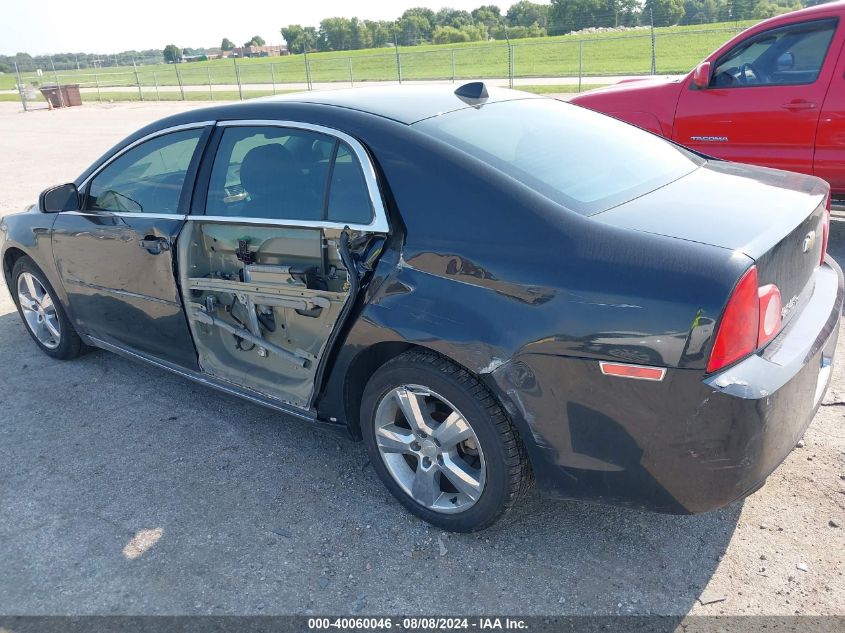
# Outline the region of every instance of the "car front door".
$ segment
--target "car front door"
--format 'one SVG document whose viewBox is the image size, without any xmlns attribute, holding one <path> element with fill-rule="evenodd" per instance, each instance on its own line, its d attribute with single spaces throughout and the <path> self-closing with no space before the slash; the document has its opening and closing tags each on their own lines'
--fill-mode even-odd
<svg viewBox="0 0 845 633">
<path fill-rule="evenodd" d="M 212 378 L 301 409 L 310 408 L 321 365 L 366 280 L 367 272 L 380 254 L 389 227 L 373 166 L 360 142 L 336 130 L 302 123 L 244 122 L 220 122 L 201 167 L 191 215 L 178 241 L 180 284 L 202 371 Z"/>
<path fill-rule="evenodd" d="M 823 19 L 787 25 L 751 35 L 712 62 L 710 85 L 705 88 L 697 88 L 690 77 L 682 90 L 675 117 L 673 140 L 699 151 L 723 159 L 807 173 L 813 172 L 813 153 L 819 116 L 837 59 L 840 38 L 837 34 L 838 20 Z"/>
<path fill-rule="evenodd" d="M 100 341 L 188 368 L 197 368 L 196 355 L 176 282 L 174 249 L 177 237 L 185 222 L 193 177 L 203 147 L 211 130 L 211 124 L 204 123 L 176 128 L 155 134 L 129 146 L 110 160 L 83 184 L 81 211 L 59 213 L 53 226 L 52 241 L 55 262 L 69 299 L 70 308 L 80 330 Z"/>
</svg>

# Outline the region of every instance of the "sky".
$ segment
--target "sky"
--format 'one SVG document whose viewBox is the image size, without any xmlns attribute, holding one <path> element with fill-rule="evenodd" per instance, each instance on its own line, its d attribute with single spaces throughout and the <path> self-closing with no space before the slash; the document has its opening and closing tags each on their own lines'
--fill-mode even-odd
<svg viewBox="0 0 845 633">
<path fill-rule="evenodd" d="M 0 54 L 12 55 L 18 52 L 27 52 L 34 55 L 63 52 L 113 53 L 129 50 L 161 48 L 172 42 L 180 47 L 215 47 L 226 36 L 238 45 L 259 34 L 269 44 L 281 43 L 280 28 L 292 23 L 317 26 L 323 18 L 337 16 L 371 19 L 396 19 L 405 9 L 416 6 L 426 6 L 436 10 L 444 5 L 468 11 L 491 0 L 208 0 L 201 2 L 186 0 L 145 0 L 130 2 L 123 0 L 1 0 L 0 21 Z M 503 10 L 517 0 L 499 3 Z"/>
</svg>

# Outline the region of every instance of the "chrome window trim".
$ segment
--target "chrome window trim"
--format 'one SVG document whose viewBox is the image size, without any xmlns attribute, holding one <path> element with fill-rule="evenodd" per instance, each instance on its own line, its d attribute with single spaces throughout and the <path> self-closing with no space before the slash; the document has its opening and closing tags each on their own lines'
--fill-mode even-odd
<svg viewBox="0 0 845 633">
<path fill-rule="evenodd" d="M 154 213 L 132 212 L 95 211 L 94 211 L 62 211 L 60 215 L 66 215 L 100 217 L 142 218 L 161 219 L 184 220 L 185 214 Z"/>
<path fill-rule="evenodd" d="M 160 136 L 175 132 L 206 127 L 215 125 L 216 121 L 210 121 L 194 122 L 162 129 L 151 133 L 141 138 L 134 141 L 111 156 L 81 183 L 78 188 L 80 190 L 84 189 L 90 182 L 94 178 L 113 162 L 118 158 L 135 147 L 147 141 Z M 148 214 L 138 214 L 142 216 Z M 179 214 L 170 214 L 174 216 Z"/>
<path fill-rule="evenodd" d="M 381 229 L 375 222 L 368 225 L 311 220 L 290 220 L 267 218 L 260 218 L 233 216 L 208 216 L 207 215 L 187 215 L 186 221 L 203 221 L 211 223 L 221 223 L 257 225 L 264 225 L 278 227 L 325 229 L 335 229 L 342 230 L 347 228 L 356 231 L 375 233 L 388 233 L 387 229 Z"/>
<path fill-rule="evenodd" d="M 389 232 L 389 225 L 374 167 L 369 155 L 359 141 L 347 134 L 337 129 L 320 125 L 286 120 L 257 120 L 240 120 L 218 121 L 217 126 L 222 128 L 231 127 L 279 127 L 316 132 L 345 142 L 354 151 L 363 172 L 373 210 L 373 220 L 368 224 L 358 224 L 328 221 L 286 220 L 279 218 L 259 218 L 232 216 L 187 215 L 189 220 L 205 220 L 209 221 L 299 227 L 342 229 L 347 228 L 355 230 L 385 234 Z"/>
</svg>

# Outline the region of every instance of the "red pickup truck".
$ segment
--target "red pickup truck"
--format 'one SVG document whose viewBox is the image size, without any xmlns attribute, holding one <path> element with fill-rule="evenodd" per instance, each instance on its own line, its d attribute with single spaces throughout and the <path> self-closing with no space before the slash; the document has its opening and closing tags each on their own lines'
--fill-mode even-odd
<svg viewBox="0 0 845 633">
<path fill-rule="evenodd" d="M 816 175 L 830 182 L 834 197 L 845 198 L 845 57 L 842 53 L 845 39 L 845 2 L 835 2 L 797 11 L 766 20 L 737 35 L 681 79 L 652 79 L 634 80 L 579 95 L 571 102 L 608 114 L 664 136 L 700 152 L 720 158 Z"/>
</svg>

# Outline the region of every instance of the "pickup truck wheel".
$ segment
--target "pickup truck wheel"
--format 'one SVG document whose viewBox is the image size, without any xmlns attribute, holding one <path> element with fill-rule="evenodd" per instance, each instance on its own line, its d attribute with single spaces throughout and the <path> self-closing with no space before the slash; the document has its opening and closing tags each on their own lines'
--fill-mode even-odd
<svg viewBox="0 0 845 633">
<path fill-rule="evenodd" d="M 43 274 L 29 257 L 21 257 L 15 264 L 12 273 L 12 283 L 11 292 L 22 320 L 29 334 L 42 351 L 53 358 L 60 360 L 69 360 L 78 356 L 85 347 L 69 320 L 53 289 Z"/>
<path fill-rule="evenodd" d="M 507 415 L 493 396 L 472 374 L 436 354 L 411 350 L 384 364 L 371 378 L 364 392 L 361 410 L 362 432 L 374 469 L 392 494 L 413 514 L 445 530 L 467 532 L 487 528 L 512 507 L 532 479 L 524 448 Z"/>
</svg>

